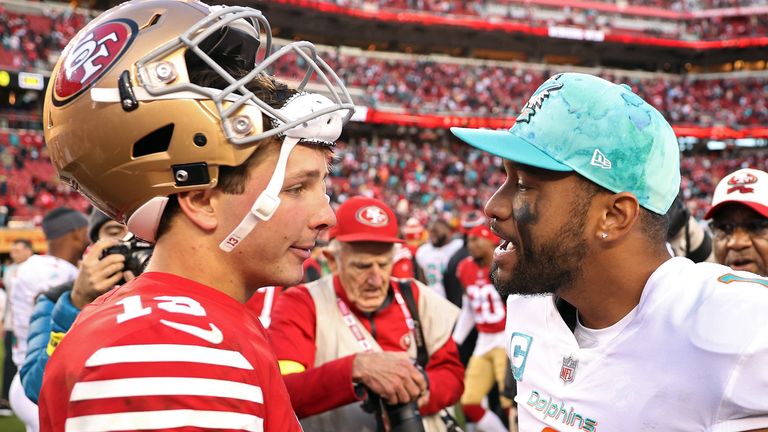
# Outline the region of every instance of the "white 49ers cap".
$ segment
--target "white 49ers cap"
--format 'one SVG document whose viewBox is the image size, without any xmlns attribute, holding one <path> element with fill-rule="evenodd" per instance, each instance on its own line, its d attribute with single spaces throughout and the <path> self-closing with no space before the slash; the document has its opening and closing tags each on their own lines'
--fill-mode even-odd
<svg viewBox="0 0 768 432">
<path fill-rule="evenodd" d="M 739 170 L 727 175 L 720 181 L 715 190 L 713 198 L 712 205 L 705 215 L 705 219 L 711 219 L 715 211 L 722 206 L 728 203 L 739 203 L 749 207 L 768 219 L 768 173 L 760 170 L 747 168 Z"/>
</svg>

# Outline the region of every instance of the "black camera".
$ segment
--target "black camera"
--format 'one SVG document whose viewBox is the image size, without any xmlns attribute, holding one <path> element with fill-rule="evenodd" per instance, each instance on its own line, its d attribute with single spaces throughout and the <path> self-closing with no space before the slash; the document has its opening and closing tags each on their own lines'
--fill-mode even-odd
<svg viewBox="0 0 768 432">
<path fill-rule="evenodd" d="M 383 404 L 390 426 L 392 432 L 421 432 L 425 431 L 421 415 L 416 402 L 410 403 L 391 405 L 385 403 Z"/>
<path fill-rule="evenodd" d="M 359 388 L 365 395 L 365 401 L 362 406 L 363 410 L 375 414 L 377 425 L 377 431 L 404 432 L 423 432 L 425 431 L 420 413 L 416 402 L 392 405 L 388 404 L 377 394 L 366 387 L 361 385 Z M 385 428 L 385 423 L 389 423 L 389 429 Z"/>
<path fill-rule="evenodd" d="M 137 238 L 130 233 L 129 236 L 125 238 L 118 244 L 104 249 L 101 255 L 100 259 L 113 254 L 119 254 L 125 256 L 124 269 L 130 271 L 136 276 L 143 273 L 148 264 L 154 248 L 153 245 Z"/>
</svg>

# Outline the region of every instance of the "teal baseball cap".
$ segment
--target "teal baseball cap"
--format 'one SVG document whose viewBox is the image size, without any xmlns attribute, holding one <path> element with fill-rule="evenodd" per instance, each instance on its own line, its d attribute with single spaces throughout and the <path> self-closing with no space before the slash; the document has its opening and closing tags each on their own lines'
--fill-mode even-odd
<svg viewBox="0 0 768 432">
<path fill-rule="evenodd" d="M 453 134 L 472 146 L 511 161 L 547 170 L 565 172 L 574 171 L 591 181 L 613 192 L 630 192 L 636 197 L 641 206 L 658 214 L 666 214 L 680 189 L 679 145 L 671 126 L 658 111 L 633 92 L 627 84 L 618 85 L 592 75 L 577 73 L 562 73 L 551 77 L 537 89 L 522 109 L 513 127 L 507 131 L 481 129 L 451 128 Z"/>
</svg>

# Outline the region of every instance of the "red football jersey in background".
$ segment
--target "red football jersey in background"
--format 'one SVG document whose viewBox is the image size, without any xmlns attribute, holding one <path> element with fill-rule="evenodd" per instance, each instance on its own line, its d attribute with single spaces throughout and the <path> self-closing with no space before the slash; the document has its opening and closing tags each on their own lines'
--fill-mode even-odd
<svg viewBox="0 0 768 432">
<path fill-rule="evenodd" d="M 472 257 L 467 257 L 458 264 L 457 271 L 458 277 L 470 302 L 475 323 L 479 332 L 492 333 L 503 332 L 505 328 L 506 314 L 506 308 L 500 296 L 490 280 L 488 267 L 480 267 Z"/>
</svg>

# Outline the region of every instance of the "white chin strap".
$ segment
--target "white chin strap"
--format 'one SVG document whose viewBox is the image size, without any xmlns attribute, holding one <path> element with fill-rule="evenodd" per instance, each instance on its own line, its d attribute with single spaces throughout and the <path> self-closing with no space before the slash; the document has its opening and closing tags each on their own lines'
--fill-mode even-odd
<svg viewBox="0 0 768 432">
<path fill-rule="evenodd" d="M 272 176 L 266 188 L 258 197 L 249 211 L 238 225 L 219 245 L 220 249 L 230 252 L 251 232 L 260 221 L 267 221 L 274 215 L 280 203 L 279 195 L 284 183 L 288 159 L 292 151 L 302 140 L 332 144 L 340 136 L 343 123 L 343 118 L 346 110 L 338 110 L 312 117 L 314 113 L 335 105 L 329 98 L 318 94 L 300 93 L 290 99 L 278 112 L 291 120 L 307 118 L 305 122 L 285 132 L 285 137 L 281 146 L 279 157 Z"/>
<path fill-rule="evenodd" d="M 251 232 L 260 220 L 265 221 L 269 220 L 275 213 L 280 203 L 279 194 L 284 182 L 286 169 L 288 158 L 291 152 L 299 142 L 299 138 L 286 137 L 283 142 L 280 151 L 279 157 L 273 174 L 266 188 L 258 197 L 249 211 L 237 227 L 220 243 L 219 247 L 226 252 L 230 252 Z"/>
</svg>

